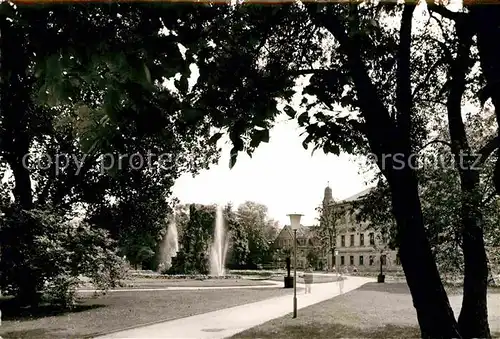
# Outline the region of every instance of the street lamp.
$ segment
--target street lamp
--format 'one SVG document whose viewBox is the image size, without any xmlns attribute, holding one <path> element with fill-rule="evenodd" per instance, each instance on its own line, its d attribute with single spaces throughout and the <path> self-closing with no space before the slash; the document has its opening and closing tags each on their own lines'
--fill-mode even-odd
<svg viewBox="0 0 500 339">
<path fill-rule="evenodd" d="M 294 271 L 293 288 L 294 292 L 293 303 L 293 318 L 297 318 L 297 307 L 296 286 L 297 274 L 296 270 L 297 266 L 297 231 L 300 226 L 300 220 L 302 216 L 302 214 L 289 214 L 290 220 L 291 228 L 294 232 Z"/>
</svg>

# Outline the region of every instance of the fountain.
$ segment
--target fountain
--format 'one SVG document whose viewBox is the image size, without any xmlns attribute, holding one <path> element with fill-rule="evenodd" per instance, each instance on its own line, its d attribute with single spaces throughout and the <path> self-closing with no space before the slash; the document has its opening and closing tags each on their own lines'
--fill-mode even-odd
<svg viewBox="0 0 500 339">
<path fill-rule="evenodd" d="M 177 227 L 175 222 L 175 218 L 172 218 L 168 225 L 167 232 L 163 239 L 162 238 L 162 243 L 160 249 L 160 269 L 169 269 L 172 265 L 172 258 L 176 256 L 179 249 Z"/>
<path fill-rule="evenodd" d="M 226 231 L 224 225 L 224 218 L 222 208 L 223 207 L 217 206 L 216 212 L 215 227 L 213 243 L 212 243 L 209 261 L 210 265 L 210 275 L 215 276 L 225 276 L 225 266 L 226 255 L 228 248 L 228 242 L 226 236 Z"/>
</svg>

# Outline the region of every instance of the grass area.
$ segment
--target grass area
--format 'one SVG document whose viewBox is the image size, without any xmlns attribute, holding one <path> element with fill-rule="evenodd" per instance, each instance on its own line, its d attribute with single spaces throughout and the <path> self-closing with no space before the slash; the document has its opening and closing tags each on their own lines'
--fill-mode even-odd
<svg viewBox="0 0 500 339">
<path fill-rule="evenodd" d="M 252 338 L 269 339 L 334 338 L 419 338 L 420 336 L 416 315 L 408 288 L 405 283 L 387 283 L 383 284 L 369 283 L 360 288 L 340 296 L 297 311 L 299 318 L 293 319 L 291 314 L 268 322 L 233 336 L 234 339 L 248 339 Z M 493 337 L 500 337 L 500 290 L 492 289 L 488 297 L 490 327 Z M 461 296 L 458 289 L 449 289 L 449 296 L 450 302 L 457 317 L 461 302 Z"/>
<path fill-rule="evenodd" d="M 272 284 L 257 280 L 245 279 L 226 279 L 214 280 L 210 279 L 206 280 L 182 279 L 169 280 L 161 279 L 136 278 L 122 281 L 122 288 L 151 288 L 174 287 L 205 287 L 222 286 L 226 287 L 235 286 L 243 286 L 272 285 Z"/>
<path fill-rule="evenodd" d="M 314 275 L 313 280 L 313 284 L 325 283 L 329 283 L 338 281 L 340 277 L 334 276 L 318 275 Z M 283 277 L 285 276 L 275 276 L 268 279 L 270 280 L 283 282 Z M 302 274 L 297 273 L 297 283 L 304 283 L 304 279 L 300 277 Z"/>
<path fill-rule="evenodd" d="M 86 298 L 71 312 L 45 308 L 34 311 L 22 310 L 10 308 L 8 299 L 0 300 L 3 321 L 0 327 L 0 336 L 4 338 L 34 339 L 53 338 L 87 338 L 127 328 L 180 318 L 240 305 L 289 294 L 293 291 L 280 288 L 254 289 L 207 290 L 177 291 L 115 292 L 96 298 Z"/>
<path fill-rule="evenodd" d="M 230 270 L 230 274 L 238 275 L 242 276 L 251 277 L 270 277 L 281 273 L 283 273 L 278 270 Z"/>
</svg>

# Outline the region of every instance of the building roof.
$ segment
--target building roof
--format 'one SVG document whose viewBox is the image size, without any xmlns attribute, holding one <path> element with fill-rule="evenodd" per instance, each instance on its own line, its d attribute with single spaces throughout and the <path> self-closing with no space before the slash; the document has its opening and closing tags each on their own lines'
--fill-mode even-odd
<svg viewBox="0 0 500 339">
<path fill-rule="evenodd" d="M 340 201 L 340 203 L 354 202 L 355 201 L 359 200 L 371 192 L 376 187 L 370 187 L 352 196 Z"/>
<path fill-rule="evenodd" d="M 299 229 L 297 229 L 297 237 L 307 237 L 311 235 L 318 227 L 319 226 L 308 226 L 300 225 Z M 280 233 L 285 231 L 289 232 L 292 236 L 293 234 L 293 230 L 292 230 L 290 225 L 285 225 L 278 235 L 277 237 L 279 237 Z"/>
</svg>

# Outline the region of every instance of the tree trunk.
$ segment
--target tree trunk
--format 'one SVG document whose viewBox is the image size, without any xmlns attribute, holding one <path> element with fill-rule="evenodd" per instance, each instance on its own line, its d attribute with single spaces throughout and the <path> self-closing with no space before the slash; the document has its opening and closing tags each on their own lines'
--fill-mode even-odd
<svg viewBox="0 0 500 339">
<path fill-rule="evenodd" d="M 458 321 L 460 332 L 463 338 L 490 338 L 487 311 L 487 290 L 488 272 L 486 251 L 484 246 L 482 214 L 480 210 L 481 198 L 479 191 L 479 171 L 473 167 L 473 157 L 462 158 L 464 154 L 471 154 L 471 148 L 469 144 L 462 116 L 462 100 L 466 85 L 466 75 L 473 63 L 470 57 L 470 51 L 473 41 L 474 32 L 470 16 L 467 19 L 456 24 L 456 31 L 459 44 L 456 58 L 451 61 L 451 74 L 450 89 L 447 100 L 447 109 L 451 142 L 451 149 L 454 155 L 456 163 L 456 168 L 460 176 L 461 188 L 461 214 L 464 263 L 464 292 L 462 306 Z"/>
<path fill-rule="evenodd" d="M 360 52 L 360 45 L 358 40 L 348 35 L 341 19 L 332 15 L 321 14 L 316 7 L 311 5 L 307 10 L 316 23 L 331 32 L 346 53 L 347 61 L 359 101 L 361 113 L 365 120 L 365 131 L 372 153 L 376 156 L 377 164 L 389 183 L 392 193 L 392 205 L 400 240 L 401 261 L 412 296 L 423 338 L 460 338 L 456 321 L 438 272 L 425 231 L 419 197 L 417 181 L 415 172 L 407 166 L 398 170 L 394 158 L 390 156 L 392 164 L 384 163 L 387 155 L 404 154 L 404 163 L 409 165 L 408 158 L 411 153 L 410 145 L 411 115 L 411 94 L 410 79 L 399 79 L 398 85 L 407 87 L 398 91 L 398 112 L 398 121 L 399 125 L 395 124 L 388 111 L 380 99 L 379 94 L 368 73 Z M 404 25 L 400 31 L 405 45 L 400 48 L 398 78 L 403 78 L 408 71 L 409 55 L 409 49 L 411 41 L 411 27 L 413 7 L 406 5 L 403 15 Z"/>
<path fill-rule="evenodd" d="M 412 169 L 406 168 L 400 170 L 392 170 L 389 176 L 389 181 L 392 192 L 392 204 L 400 238 L 400 258 L 416 311 L 419 324 L 421 330 L 422 338 L 460 338 L 458 326 L 439 275 L 424 228 L 416 178 Z"/>
<path fill-rule="evenodd" d="M 30 117 L 33 110 L 33 105 L 31 95 L 34 81 L 27 71 L 31 62 L 31 56 L 26 51 L 26 36 L 24 31 L 18 26 L 6 24 L 7 20 L 2 20 L 2 61 L 0 91 L 2 95 L 1 106 L 1 119 L 0 150 L 13 173 L 15 184 L 13 192 L 17 209 L 28 210 L 33 209 L 33 198 L 30 173 L 27 158 L 29 152 L 32 135 L 31 129 L 34 123 Z M 14 255 L 24 267 L 16 267 L 15 270 L 19 275 L 14 278 L 13 286 L 17 289 L 16 298 L 21 304 L 35 306 L 39 303 L 40 275 L 26 261 L 25 254 L 22 249 L 16 247 Z M 25 221 L 18 232 L 19 238 L 26 242 L 32 234 L 32 223 Z"/>
<path fill-rule="evenodd" d="M 335 269 L 336 264 L 335 259 L 336 261 L 335 254 L 335 240 L 336 240 L 333 235 L 331 231 L 329 236 L 330 238 L 330 243 L 331 261 L 331 268 L 330 268 L 332 271 L 334 267 Z"/>
<path fill-rule="evenodd" d="M 13 173 L 15 184 L 14 193 L 15 201 L 22 209 L 26 210 L 30 210 L 33 206 L 33 197 L 31 185 L 31 181 L 29 169 L 24 166 L 21 159 L 18 157 L 14 157 L 18 159 L 13 159 L 13 161 L 9 161 L 9 164 Z"/>
<path fill-rule="evenodd" d="M 464 229 L 462 233 L 463 241 L 464 263 L 464 282 L 463 293 L 464 291 L 462 306 L 458 321 L 460 332 L 463 338 L 491 338 L 488 321 L 487 298 L 488 273 L 487 258 L 483 237 L 482 216 L 479 210 L 477 186 L 473 181 L 467 181 L 463 183 L 462 194 L 462 211 L 463 215 L 462 220 Z"/>
<path fill-rule="evenodd" d="M 23 164 L 23 156 L 28 155 L 31 138 L 28 131 L 30 124 L 29 115 L 32 109 L 31 91 L 25 89 L 33 85 L 33 81 L 27 73 L 30 61 L 23 44 L 25 37 L 20 29 L 6 25 L 2 25 L 2 78 L 1 87 L 2 99 L 1 103 L 2 123 L 2 129 L 0 137 L 0 148 L 10 166 L 14 176 L 15 182 L 14 194 L 16 202 L 23 209 L 28 210 L 32 208 L 33 202 L 29 169 Z M 26 165 L 28 159 L 24 159 Z"/>
<path fill-rule="evenodd" d="M 500 38 L 500 10 L 499 6 L 472 5 L 469 9 L 477 29 L 477 35 L 478 49 L 480 58 L 480 62 L 483 74 L 486 81 L 486 90 L 483 94 L 483 98 L 491 98 L 494 106 L 498 125 L 500 128 L 500 51 L 498 48 L 498 42 Z M 497 194 L 500 194 L 500 148 L 498 151 L 498 158 L 495 167 L 493 179 Z"/>
</svg>

